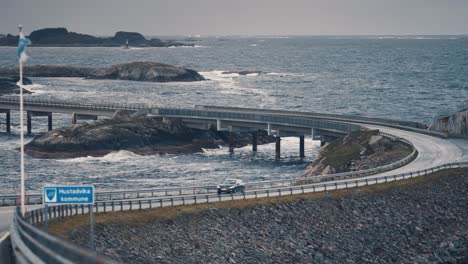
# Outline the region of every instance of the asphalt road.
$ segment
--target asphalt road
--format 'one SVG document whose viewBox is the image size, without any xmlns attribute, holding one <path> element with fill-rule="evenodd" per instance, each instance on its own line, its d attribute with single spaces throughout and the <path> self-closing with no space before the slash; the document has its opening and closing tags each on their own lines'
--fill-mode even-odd
<svg viewBox="0 0 468 264">
<path fill-rule="evenodd" d="M 414 161 L 407 165 L 397 169 L 379 174 L 365 177 L 363 178 L 370 178 L 378 176 L 383 176 L 396 174 L 419 170 L 440 165 L 447 163 L 460 161 L 468 161 L 468 140 L 456 139 L 443 139 L 408 131 L 380 126 L 372 125 L 362 125 L 372 129 L 378 129 L 384 132 L 400 137 L 404 138 L 412 142 L 414 146 L 419 152 L 418 156 Z M 0 236 L 9 230 L 9 228 L 15 208 L 13 207 L 0 207 Z M 34 209 L 42 207 L 42 205 L 30 205 L 27 209 Z M 190 197 L 194 195 L 187 195 L 187 202 L 191 203 Z M 222 200 L 228 200 L 230 196 L 225 196 Z"/>
</svg>

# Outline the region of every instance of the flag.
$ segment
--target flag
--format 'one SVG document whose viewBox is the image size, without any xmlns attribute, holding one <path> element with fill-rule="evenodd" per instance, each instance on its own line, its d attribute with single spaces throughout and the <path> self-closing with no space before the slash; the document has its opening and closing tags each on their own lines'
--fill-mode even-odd
<svg viewBox="0 0 468 264">
<path fill-rule="evenodd" d="M 26 52 L 25 54 L 25 49 L 27 45 L 31 44 L 30 40 L 25 37 L 22 31 L 19 34 L 18 53 L 18 57 L 21 62 L 25 62 L 27 59 L 28 58 Z"/>
</svg>

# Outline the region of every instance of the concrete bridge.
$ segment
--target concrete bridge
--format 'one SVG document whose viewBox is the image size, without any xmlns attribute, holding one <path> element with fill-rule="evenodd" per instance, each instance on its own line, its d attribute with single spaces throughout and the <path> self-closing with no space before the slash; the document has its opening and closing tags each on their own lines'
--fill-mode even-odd
<svg viewBox="0 0 468 264">
<path fill-rule="evenodd" d="M 315 137 L 336 137 L 363 128 L 378 129 L 393 136 L 403 138 L 411 143 L 417 151 L 417 156 L 408 163 L 404 163 L 389 170 L 374 169 L 371 173 L 357 171 L 352 179 L 334 178 L 322 183 L 302 183 L 303 179 L 292 179 L 288 185 L 277 185 L 272 180 L 266 188 L 255 187 L 242 194 L 220 196 L 209 192 L 208 186 L 202 187 L 207 193 L 195 193 L 195 188 L 190 188 L 194 193 L 183 193 L 182 189 L 176 190 L 180 195 L 169 195 L 166 188 L 160 196 L 153 195 L 155 190 L 148 190 L 152 195 L 148 198 L 133 197 L 127 200 L 123 192 L 123 199 L 113 201 L 112 194 L 108 194 L 111 200 L 98 201 L 93 207 L 82 208 L 67 206 L 43 208 L 38 205 L 24 219 L 17 213 L 11 225 L 13 248 L 15 257 L 30 260 L 64 260 L 57 263 L 61 263 L 86 260 L 87 263 L 108 263 L 91 252 L 79 249 L 46 233 L 34 225 L 42 223 L 45 214 L 52 218 L 88 213 L 90 209 L 96 212 L 122 210 L 131 210 L 158 207 L 242 199 L 250 199 L 310 192 L 328 191 L 399 180 L 426 175 L 434 171 L 450 168 L 468 167 L 468 141 L 447 139 L 446 134 L 427 131 L 424 124 L 394 120 L 314 113 L 292 112 L 275 110 L 247 109 L 225 107 L 199 106 L 192 108 L 178 108 L 156 107 L 144 105 L 120 105 L 86 104 L 76 102 L 54 101 L 45 101 L 26 99 L 25 110 L 30 111 L 31 118 L 38 115 L 45 115 L 51 118 L 52 113 L 67 113 L 77 117 L 81 115 L 94 119 L 98 116 L 111 117 L 119 110 L 125 110 L 135 114 L 142 114 L 164 118 L 178 118 L 191 127 L 206 129 L 214 127 L 219 130 L 253 132 L 259 129 L 265 129 L 271 134 L 276 135 L 279 143 L 281 136 L 296 136 L 303 137 L 311 134 Z M 0 110 L 6 113 L 18 110 L 18 100 L 14 98 L 0 98 Z M 13 210 L 10 206 L 0 210 L 1 223 L 10 223 Z M 261 187 L 269 183 L 250 183 Z"/>
<path fill-rule="evenodd" d="M 111 104 L 92 104 L 72 101 L 44 100 L 26 98 L 23 105 L 27 116 L 27 133 L 32 134 L 32 117 L 48 116 L 48 131 L 53 129 L 53 113 L 71 114 L 71 123 L 75 124 L 80 120 L 95 120 L 99 117 L 113 117 L 117 111 L 125 111 L 135 115 L 144 115 L 168 119 L 179 119 L 188 127 L 200 129 L 210 129 L 215 128 L 219 131 L 240 132 L 248 132 L 253 134 L 252 151 L 257 151 L 257 139 L 256 132 L 260 129 L 267 130 L 269 135 L 276 135 L 276 158 L 280 159 L 281 149 L 281 137 L 288 136 L 296 136 L 300 138 L 299 151 L 299 157 L 305 157 L 304 137 L 310 135 L 316 140 L 320 140 L 322 145 L 344 135 L 361 128 L 359 125 L 349 123 L 337 122 L 342 120 L 332 120 L 330 116 L 318 114 L 312 117 L 308 116 L 294 116 L 288 113 L 250 111 L 235 109 L 212 108 L 205 106 L 198 106 L 194 108 L 174 108 L 158 107 L 139 104 L 135 105 Z M 19 97 L 1 97 L 0 102 L 0 113 L 6 113 L 6 132 L 11 132 L 11 111 L 19 111 Z M 234 143 L 230 132 L 229 151 L 234 152 Z"/>
</svg>

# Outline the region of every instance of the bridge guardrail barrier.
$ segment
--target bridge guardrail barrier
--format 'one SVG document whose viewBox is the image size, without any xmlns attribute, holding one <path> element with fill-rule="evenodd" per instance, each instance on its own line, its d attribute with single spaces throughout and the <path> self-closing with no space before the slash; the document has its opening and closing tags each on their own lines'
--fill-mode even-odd
<svg viewBox="0 0 468 264">
<path fill-rule="evenodd" d="M 282 179 L 265 181 L 247 182 L 246 185 L 249 189 L 259 189 L 295 185 L 307 182 L 318 182 L 328 180 L 341 179 L 368 176 L 373 174 L 386 172 L 406 165 L 415 159 L 418 154 L 411 142 L 405 139 L 396 137 L 390 134 L 382 133 L 384 135 L 401 141 L 409 145 L 413 148 L 413 152 L 406 157 L 393 163 L 366 170 L 348 172 L 305 178 L 307 177 L 298 177 L 286 179 Z M 155 188 L 131 190 L 101 191 L 97 192 L 95 199 L 99 201 L 142 198 L 174 195 L 200 194 L 217 193 L 216 185 L 212 184 L 213 185 L 180 187 Z M 19 196 L 15 194 L 9 194 L 7 195 L 0 195 L 0 206 L 9 206 L 19 204 Z M 39 192 L 26 195 L 26 204 L 42 204 L 42 196 Z"/>
<path fill-rule="evenodd" d="M 329 183 L 319 183 L 259 190 L 247 191 L 243 193 L 233 193 L 229 195 L 205 194 L 199 194 L 191 196 L 186 196 L 151 198 L 146 198 L 131 200 L 118 200 L 97 202 L 93 205 L 86 206 L 70 205 L 64 205 L 38 209 L 28 212 L 24 218 L 17 210 L 12 227 L 12 241 L 15 257 L 36 263 L 43 261 L 49 263 L 76 263 L 86 261 L 86 263 L 109 263 L 107 260 L 85 250 L 78 248 L 70 243 L 45 233 L 36 226 L 44 221 L 46 213 L 50 219 L 54 219 L 90 213 L 90 209 L 97 213 L 134 210 L 171 206 L 195 204 L 247 199 L 254 199 L 287 195 L 329 191 L 351 188 L 395 181 L 422 176 L 445 169 L 468 168 L 468 161 L 459 163 L 450 163 L 422 170 L 399 174 L 361 179 L 350 179 Z M 53 252 L 49 248 L 54 248 Z"/>
</svg>

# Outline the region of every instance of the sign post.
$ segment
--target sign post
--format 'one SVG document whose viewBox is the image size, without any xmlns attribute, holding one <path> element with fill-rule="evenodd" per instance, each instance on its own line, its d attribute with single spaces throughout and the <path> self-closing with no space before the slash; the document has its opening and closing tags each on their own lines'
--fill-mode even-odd
<svg viewBox="0 0 468 264">
<path fill-rule="evenodd" d="M 95 251 L 94 236 L 94 212 L 93 214 L 94 206 L 94 186 L 88 185 L 84 185 L 80 186 L 43 186 L 43 197 L 42 201 L 46 208 L 45 227 L 47 231 L 48 225 L 48 216 L 47 218 L 48 205 L 62 205 L 66 204 L 81 205 L 89 205 L 89 211 L 90 219 L 89 217 L 90 227 L 89 233 L 90 243 L 90 247 Z"/>
</svg>

